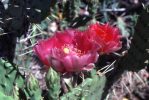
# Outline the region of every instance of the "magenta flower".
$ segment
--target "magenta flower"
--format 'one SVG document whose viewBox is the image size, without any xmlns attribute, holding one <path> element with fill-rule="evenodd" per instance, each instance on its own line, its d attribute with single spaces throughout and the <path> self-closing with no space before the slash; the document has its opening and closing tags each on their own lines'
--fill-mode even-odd
<svg viewBox="0 0 149 100">
<path fill-rule="evenodd" d="M 90 25 L 87 31 L 88 31 L 88 33 L 92 34 L 93 37 L 94 35 L 94 40 L 96 41 L 100 48 L 99 51 L 100 54 L 104 53 L 105 54 L 106 54 L 117 51 L 118 50 L 122 47 L 121 41 L 120 40 L 121 38 L 118 28 L 113 27 L 108 24 L 104 24 L 104 25 L 97 23 L 95 24 Z"/>
<path fill-rule="evenodd" d="M 56 33 L 53 37 L 46 40 L 42 40 L 38 42 L 38 43 L 34 48 L 35 53 L 36 53 L 39 58 L 47 67 L 45 68 L 49 68 L 50 66 L 58 72 L 64 73 L 67 72 L 78 72 L 84 70 L 89 71 L 94 67 L 94 63 L 97 61 L 99 54 L 98 56 L 97 50 L 99 49 L 97 44 L 94 43 L 94 41 L 90 35 L 79 31 L 77 30 L 67 30 L 63 32 Z"/>
</svg>

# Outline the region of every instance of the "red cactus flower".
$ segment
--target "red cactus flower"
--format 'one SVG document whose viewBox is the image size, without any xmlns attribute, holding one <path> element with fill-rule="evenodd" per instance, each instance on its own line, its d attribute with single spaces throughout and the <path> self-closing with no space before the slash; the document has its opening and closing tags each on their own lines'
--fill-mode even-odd
<svg viewBox="0 0 149 100">
<path fill-rule="evenodd" d="M 47 68 L 49 68 L 49 66 L 51 66 L 57 71 L 62 73 L 69 72 L 75 72 L 85 70 L 89 71 L 90 70 L 94 67 L 94 63 L 95 63 L 98 57 L 98 52 L 97 54 L 98 46 L 99 45 L 96 45 L 90 36 L 82 32 L 75 30 L 67 30 L 65 31 L 60 33 L 56 33 L 53 37 L 46 40 L 42 40 L 38 42 L 38 44 L 34 47 L 34 51 L 44 64 L 48 66 Z"/>
<path fill-rule="evenodd" d="M 115 28 L 111 26 L 108 24 L 104 24 L 104 25 L 97 23 L 95 24 L 93 24 L 89 26 L 88 31 L 88 32 L 94 36 L 94 40 L 96 41 L 100 48 L 99 51 L 101 53 L 106 53 L 106 54 L 119 50 L 121 47 L 121 42 L 120 40 L 121 36 L 120 36 L 118 28 Z"/>
<path fill-rule="evenodd" d="M 48 66 L 50 66 L 49 60 L 46 58 L 48 58 L 48 54 L 50 53 L 51 48 L 53 48 L 53 44 L 54 44 L 56 40 L 53 38 L 49 38 L 51 39 L 43 40 L 38 41 L 38 43 L 34 48 L 33 47 L 34 51 L 38 57 L 42 62 L 44 64 Z"/>
</svg>

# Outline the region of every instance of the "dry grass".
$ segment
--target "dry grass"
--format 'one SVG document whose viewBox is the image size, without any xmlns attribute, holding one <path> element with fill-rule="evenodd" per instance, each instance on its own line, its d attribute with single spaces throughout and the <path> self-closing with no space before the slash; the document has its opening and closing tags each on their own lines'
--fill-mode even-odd
<svg viewBox="0 0 149 100">
<path fill-rule="evenodd" d="M 123 73 L 120 79 L 116 82 L 114 84 L 110 90 L 108 96 L 107 94 L 106 100 L 147 100 L 149 97 L 149 89 L 148 82 L 149 74 L 146 69 L 143 69 L 138 72 L 127 71 Z"/>
</svg>

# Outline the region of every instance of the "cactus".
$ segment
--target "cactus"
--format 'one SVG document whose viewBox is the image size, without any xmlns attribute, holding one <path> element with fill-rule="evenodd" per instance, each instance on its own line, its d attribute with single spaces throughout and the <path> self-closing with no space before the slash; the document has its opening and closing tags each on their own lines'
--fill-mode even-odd
<svg viewBox="0 0 149 100">
<path fill-rule="evenodd" d="M 6 30 L 10 32 L 12 31 L 14 32 L 18 32 L 17 36 L 18 35 L 19 37 L 22 33 L 23 32 L 28 28 L 29 22 L 34 23 L 40 22 L 41 21 L 50 14 L 50 7 L 54 5 L 57 1 L 58 0 L 31 0 L 33 1 L 27 0 L 26 1 L 20 0 L 9 0 L 7 4 L 4 4 L 8 6 L 5 10 L 1 8 L 0 10 L 2 10 L 2 14 L 1 14 L 3 24 L 0 26 L 2 29 L 3 27 L 5 31 Z"/>
<path fill-rule="evenodd" d="M 149 29 L 148 31 L 149 27 L 148 25 L 149 21 L 149 12 L 146 11 L 148 10 L 142 10 L 142 11 L 138 19 L 137 23 L 135 27 L 135 32 L 133 38 L 131 42 L 130 49 L 128 51 L 127 55 L 126 55 L 120 59 L 118 63 L 118 67 L 114 68 L 116 69 L 110 73 L 108 79 L 107 77 L 107 82 L 104 92 L 105 92 L 104 94 L 108 93 L 108 89 L 111 88 L 111 87 L 116 80 L 117 82 L 117 79 L 119 79 L 122 73 L 127 70 L 132 71 L 137 71 L 143 68 L 143 67 L 148 65 L 149 54 L 148 52 L 149 44 L 148 46 L 149 42 L 149 41 L 147 41 L 149 38 Z M 102 96 L 105 97 L 105 95 Z M 113 75 L 114 73 L 114 77 Z"/>
<path fill-rule="evenodd" d="M 51 100 L 58 100 L 60 91 L 60 77 L 57 72 L 56 72 L 51 68 L 50 68 L 46 76 L 46 80 L 48 91 L 48 99 Z"/>
<path fill-rule="evenodd" d="M 16 86 L 14 86 L 13 91 L 13 96 L 14 100 L 19 100 L 19 88 Z"/>
<path fill-rule="evenodd" d="M 29 77 L 27 81 L 26 82 L 26 88 L 25 92 L 26 92 L 27 99 L 34 100 L 43 100 L 42 96 L 41 95 L 41 90 L 39 86 L 38 80 L 31 74 L 30 76 L 29 74 Z"/>
<path fill-rule="evenodd" d="M 56 0 L 31 0 L 33 1 L 29 0 L 4 0 L 0 1 L 0 2 L 0 57 L 5 57 L 11 62 L 13 61 L 15 48 L 16 44 L 16 37 L 20 37 L 24 34 L 26 34 L 30 23 L 38 23 L 50 14 L 50 7 L 51 7 L 58 1 Z M 7 43 L 4 41 L 8 41 Z M 5 35 L 3 36 L 1 36 L 1 35 Z"/>
<path fill-rule="evenodd" d="M 106 81 L 105 76 L 100 76 L 96 75 L 96 71 L 94 70 L 90 73 L 92 74 L 90 78 L 85 79 L 85 81 L 81 84 L 75 88 L 73 88 L 70 92 L 65 94 L 65 95 L 62 96 L 60 100 L 100 100 L 102 95 L 103 89 Z"/>
<path fill-rule="evenodd" d="M 15 100 L 17 99 L 13 99 L 11 96 L 7 96 L 2 92 L 0 91 L 0 100 Z"/>
<path fill-rule="evenodd" d="M 16 93 L 18 90 L 18 89 L 14 91 L 14 89 L 18 88 L 22 88 L 24 83 L 23 77 L 18 71 L 17 67 L 13 66 L 8 62 L 0 58 L 0 74 L 1 72 L 0 81 L 1 79 L 0 84 L 0 90 L 4 95 L 9 96 L 13 96 L 14 92 Z M 16 98 L 18 95 L 15 95 Z"/>
</svg>

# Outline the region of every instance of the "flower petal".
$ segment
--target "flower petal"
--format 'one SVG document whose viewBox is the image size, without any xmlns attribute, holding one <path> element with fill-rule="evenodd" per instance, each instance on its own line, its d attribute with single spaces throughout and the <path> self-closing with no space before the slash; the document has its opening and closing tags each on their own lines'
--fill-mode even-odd
<svg viewBox="0 0 149 100">
<path fill-rule="evenodd" d="M 82 70 L 90 71 L 95 67 L 94 63 L 91 63 L 87 65 L 88 66 L 82 67 Z"/>
<path fill-rule="evenodd" d="M 64 72 L 65 70 L 63 65 L 61 61 L 53 58 L 51 60 L 52 68 L 57 71 L 60 72 Z"/>
</svg>

